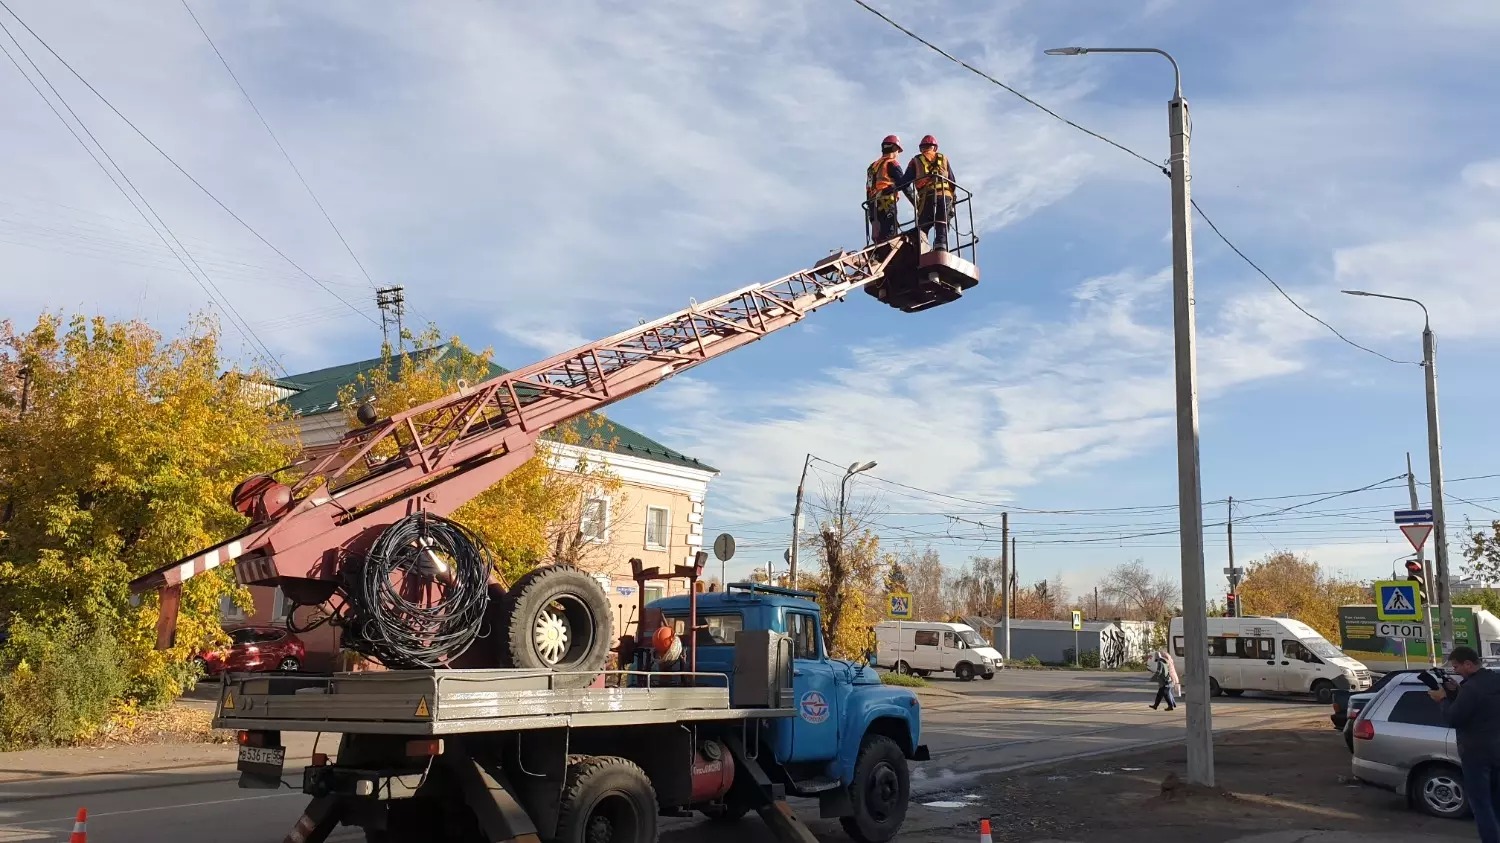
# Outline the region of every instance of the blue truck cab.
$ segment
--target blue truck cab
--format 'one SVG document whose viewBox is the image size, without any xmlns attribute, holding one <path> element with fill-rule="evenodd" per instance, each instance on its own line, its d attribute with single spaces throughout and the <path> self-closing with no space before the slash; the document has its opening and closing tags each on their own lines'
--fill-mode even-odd
<svg viewBox="0 0 1500 843">
<path fill-rule="evenodd" d="M 723 591 L 697 594 L 697 673 L 725 674 L 735 683 L 735 638 L 745 630 L 769 630 L 791 639 L 791 700 L 782 706 L 793 709 L 794 716 L 768 720 L 760 738 L 760 765 L 792 795 L 819 798 L 822 817 L 839 817 L 847 833 L 864 843 L 877 843 L 894 837 L 904 819 L 909 792 L 909 761 L 927 761 L 928 750 L 921 742 L 921 705 L 911 689 L 884 685 L 872 666 L 829 657 L 822 634 L 820 607 L 809 592 L 738 582 Z M 687 637 L 691 607 L 689 594 L 656 600 L 646 608 L 657 610 L 680 637 Z M 726 814 L 744 814 L 731 803 Z"/>
</svg>

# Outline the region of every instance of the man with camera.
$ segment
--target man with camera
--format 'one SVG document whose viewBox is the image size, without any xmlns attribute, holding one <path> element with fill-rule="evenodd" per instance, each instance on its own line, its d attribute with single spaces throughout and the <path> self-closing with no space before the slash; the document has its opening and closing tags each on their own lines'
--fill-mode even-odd
<svg viewBox="0 0 1500 843">
<path fill-rule="evenodd" d="M 1481 841 L 1485 843 L 1500 843 L 1500 820 L 1497 816 L 1497 804 L 1500 800 L 1500 674 L 1483 667 L 1478 653 L 1471 647 L 1461 646 L 1453 649 L 1448 659 L 1452 672 L 1462 678 L 1461 685 L 1450 676 L 1442 675 L 1440 688 L 1435 677 L 1424 676 L 1424 682 L 1429 685 L 1428 695 L 1440 704 L 1445 721 L 1455 730 L 1463 775 L 1465 795 L 1473 813 Z"/>
</svg>

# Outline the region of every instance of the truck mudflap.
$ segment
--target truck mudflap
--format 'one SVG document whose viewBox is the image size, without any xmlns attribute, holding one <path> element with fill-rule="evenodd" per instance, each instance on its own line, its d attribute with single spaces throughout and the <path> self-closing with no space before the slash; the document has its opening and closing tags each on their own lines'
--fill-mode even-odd
<svg viewBox="0 0 1500 843">
<path fill-rule="evenodd" d="M 924 744 L 915 747 L 911 760 L 921 762 L 929 761 L 931 756 L 928 747 Z"/>
</svg>

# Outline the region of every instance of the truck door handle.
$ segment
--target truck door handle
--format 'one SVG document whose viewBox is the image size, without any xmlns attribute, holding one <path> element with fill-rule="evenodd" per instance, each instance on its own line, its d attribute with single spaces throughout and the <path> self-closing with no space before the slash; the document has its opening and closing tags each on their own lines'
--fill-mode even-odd
<svg viewBox="0 0 1500 843">
<path fill-rule="evenodd" d="M 1290 662 L 1285 660 L 1281 662 L 1281 665 L 1285 666 L 1289 666 Z"/>
<path fill-rule="evenodd" d="M 1273 667 L 1276 663 L 1275 660 L 1272 660 L 1265 662 L 1269 665 L 1273 665 Z"/>
<path fill-rule="evenodd" d="M 803 676 L 803 671 L 799 669 L 793 669 L 793 677 Z"/>
</svg>

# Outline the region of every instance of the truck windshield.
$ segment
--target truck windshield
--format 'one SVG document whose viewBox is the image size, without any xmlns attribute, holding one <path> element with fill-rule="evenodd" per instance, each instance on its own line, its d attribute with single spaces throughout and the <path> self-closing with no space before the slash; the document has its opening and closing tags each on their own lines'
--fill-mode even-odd
<svg viewBox="0 0 1500 843">
<path fill-rule="evenodd" d="M 975 630 L 960 630 L 957 634 L 969 647 L 986 647 L 990 644 L 981 637 Z"/>
<path fill-rule="evenodd" d="M 700 615 L 698 619 L 699 626 L 705 626 L 712 642 L 700 639 L 699 643 L 705 646 L 734 644 L 736 635 L 743 627 L 743 619 L 739 614 L 725 615 Z M 680 636 L 686 632 L 688 619 L 684 617 L 674 617 L 669 619 L 673 625 L 675 633 Z"/>
<path fill-rule="evenodd" d="M 1328 641 L 1320 637 L 1308 637 L 1298 639 L 1305 647 L 1320 658 L 1327 660 L 1328 659 L 1346 658 L 1345 654 L 1334 646 Z"/>
</svg>

